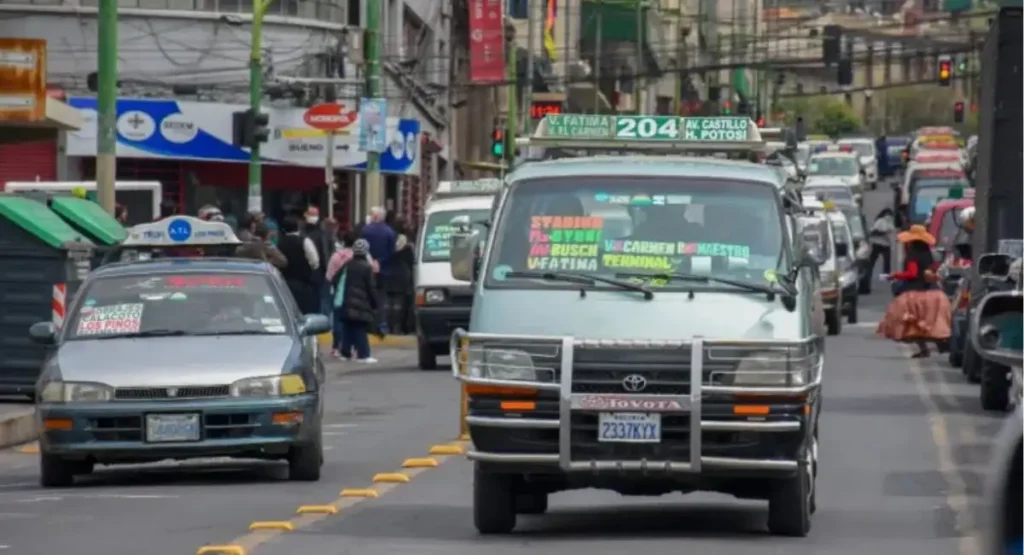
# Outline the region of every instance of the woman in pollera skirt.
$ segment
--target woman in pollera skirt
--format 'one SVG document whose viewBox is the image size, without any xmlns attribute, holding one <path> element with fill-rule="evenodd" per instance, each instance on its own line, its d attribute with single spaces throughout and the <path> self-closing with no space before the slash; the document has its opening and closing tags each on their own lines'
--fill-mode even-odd
<svg viewBox="0 0 1024 555">
<path fill-rule="evenodd" d="M 894 341 L 912 343 L 919 347 L 913 358 L 924 358 L 930 356 L 929 343 L 935 343 L 941 353 L 946 350 L 951 332 L 951 306 L 948 298 L 938 285 L 935 273 L 935 262 L 931 251 L 936 239 L 921 225 L 913 225 L 909 230 L 899 233 L 897 238 L 905 250 L 905 265 L 903 271 L 880 277 L 893 280 L 894 299 L 888 306 L 884 317 L 878 326 L 877 333 Z"/>
</svg>

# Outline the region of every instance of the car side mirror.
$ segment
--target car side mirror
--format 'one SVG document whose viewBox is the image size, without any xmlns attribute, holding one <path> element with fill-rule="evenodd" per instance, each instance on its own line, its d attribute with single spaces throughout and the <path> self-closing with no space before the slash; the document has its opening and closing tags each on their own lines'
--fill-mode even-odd
<svg viewBox="0 0 1024 555">
<path fill-rule="evenodd" d="M 477 250 L 478 236 L 468 231 L 464 232 L 460 231 L 451 235 L 450 263 L 451 273 L 453 278 L 460 281 L 472 282 L 476 278 L 478 267 L 477 258 Z"/>
<path fill-rule="evenodd" d="M 976 265 L 978 275 L 984 275 L 989 274 L 999 276 L 1004 276 L 1008 274 L 1012 260 L 1009 255 L 1000 253 L 987 253 L 980 256 Z"/>
<path fill-rule="evenodd" d="M 985 360 L 1005 366 L 1022 366 L 1024 343 L 1022 339 L 1022 314 L 1024 314 L 1024 298 L 1019 291 L 991 292 L 981 300 L 972 315 L 971 335 L 970 340 L 979 356 Z"/>
<path fill-rule="evenodd" d="M 805 245 L 803 248 L 798 262 L 801 267 L 811 267 L 816 268 L 825 262 L 824 258 L 818 249 L 811 245 Z"/>
<path fill-rule="evenodd" d="M 298 326 L 298 330 L 300 335 L 305 337 L 318 335 L 329 332 L 333 329 L 327 316 L 320 314 L 305 314 L 299 319 Z"/>
<path fill-rule="evenodd" d="M 839 257 L 847 257 L 849 254 L 849 246 L 844 243 L 837 243 L 835 246 L 836 255 Z"/>
<path fill-rule="evenodd" d="M 29 333 L 30 339 L 35 343 L 43 345 L 51 345 L 56 342 L 57 330 L 52 322 L 44 321 L 42 322 L 38 322 L 29 327 Z"/>
</svg>

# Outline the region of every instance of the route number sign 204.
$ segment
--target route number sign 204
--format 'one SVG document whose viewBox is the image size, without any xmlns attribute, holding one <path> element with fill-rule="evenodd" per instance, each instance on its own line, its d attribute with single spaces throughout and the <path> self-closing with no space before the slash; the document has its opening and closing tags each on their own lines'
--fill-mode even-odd
<svg viewBox="0 0 1024 555">
<path fill-rule="evenodd" d="M 679 140 L 680 135 L 679 124 L 681 118 L 670 116 L 618 116 L 616 120 L 615 139 L 669 140 Z"/>
</svg>

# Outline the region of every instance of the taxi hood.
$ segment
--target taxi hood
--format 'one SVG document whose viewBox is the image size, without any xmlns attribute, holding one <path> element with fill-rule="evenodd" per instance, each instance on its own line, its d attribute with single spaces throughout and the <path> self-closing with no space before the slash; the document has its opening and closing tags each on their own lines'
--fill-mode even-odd
<svg viewBox="0 0 1024 555">
<path fill-rule="evenodd" d="M 296 356 L 299 346 L 290 335 L 161 337 L 66 341 L 60 345 L 57 357 L 61 379 L 68 381 L 85 381 L 102 383 L 116 387 L 143 387 L 177 385 L 224 385 L 246 377 L 273 375 L 280 373 L 289 357 Z"/>
<path fill-rule="evenodd" d="M 487 290 L 473 310 L 471 328 L 473 332 L 521 335 L 570 336 L 582 339 L 609 339 L 685 340 L 698 336 L 708 339 L 800 340 L 809 335 L 810 322 L 801 322 L 800 311 L 788 312 L 777 298 L 770 302 L 763 293 L 731 292 L 711 292 L 695 289 L 693 299 L 689 299 L 687 291 L 655 292 L 654 298 L 647 302 L 640 293 L 629 291 L 588 291 L 582 299 L 578 290 L 541 291 L 535 290 Z"/>
</svg>

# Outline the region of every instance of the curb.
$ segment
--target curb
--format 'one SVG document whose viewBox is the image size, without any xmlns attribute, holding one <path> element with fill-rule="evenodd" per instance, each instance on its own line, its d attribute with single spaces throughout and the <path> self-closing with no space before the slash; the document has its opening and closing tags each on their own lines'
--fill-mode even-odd
<svg viewBox="0 0 1024 555">
<path fill-rule="evenodd" d="M 369 336 L 371 347 L 385 347 L 397 349 L 413 349 L 417 348 L 417 340 L 415 336 L 407 335 L 388 335 L 382 338 L 374 335 Z M 330 349 L 333 341 L 333 337 L 332 333 L 326 333 L 318 336 L 318 341 L 322 348 Z"/>
<path fill-rule="evenodd" d="M 0 415 L 0 449 L 32 441 L 37 438 L 34 410 L 28 409 Z"/>
</svg>

